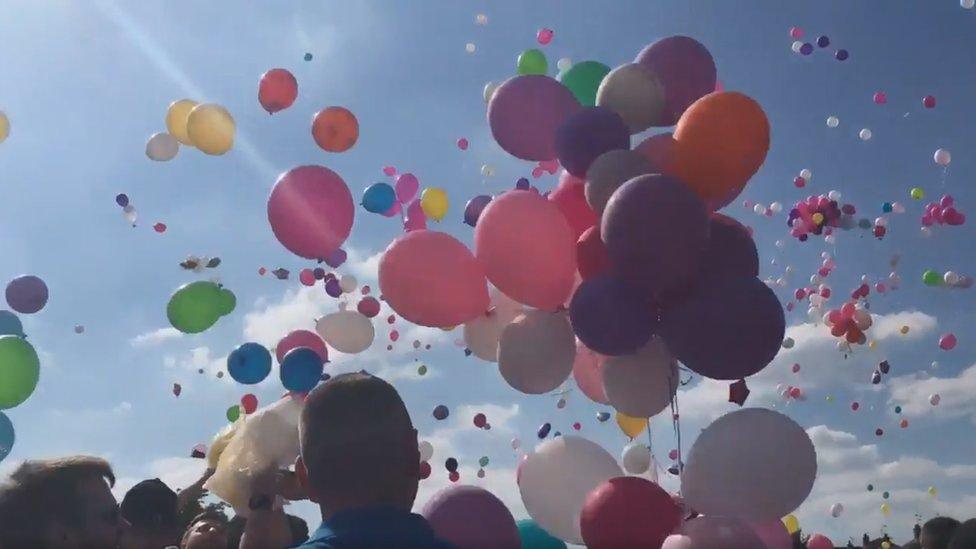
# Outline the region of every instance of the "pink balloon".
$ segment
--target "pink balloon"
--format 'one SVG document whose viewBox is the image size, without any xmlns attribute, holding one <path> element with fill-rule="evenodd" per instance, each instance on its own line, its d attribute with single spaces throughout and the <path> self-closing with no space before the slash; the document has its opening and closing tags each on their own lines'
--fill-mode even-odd
<svg viewBox="0 0 976 549">
<path fill-rule="evenodd" d="M 313 286 L 315 283 L 315 279 L 313 269 L 306 268 L 301 271 L 299 275 L 299 279 L 302 284 L 306 286 Z"/>
<path fill-rule="evenodd" d="M 506 152 L 520 159 L 534 161 L 550 160 L 556 158 L 555 141 L 556 130 L 567 117 L 580 109 L 580 105 L 570 90 L 557 81 L 544 75 L 524 75 L 511 78 L 498 87 L 488 107 L 488 120 L 494 139 Z"/>
<path fill-rule="evenodd" d="M 324 363 L 328 361 L 328 351 L 325 342 L 316 333 L 306 330 L 297 330 L 291 332 L 279 341 L 275 349 L 275 354 L 279 364 L 282 362 L 287 352 L 295 348 L 304 347 L 314 350 L 322 359 Z"/>
<path fill-rule="evenodd" d="M 807 543 L 807 549 L 833 549 L 834 545 L 832 541 L 824 535 L 820 534 L 815 534 L 810 537 Z"/>
<path fill-rule="evenodd" d="M 391 208 L 382 214 L 386 217 L 393 217 L 400 214 L 402 211 L 402 206 L 400 202 L 395 202 Z"/>
<path fill-rule="evenodd" d="M 575 240 L 569 225 L 557 206 L 532 191 L 512 190 L 494 199 L 484 210 L 475 229 L 475 255 L 484 264 L 488 279 L 501 291 L 519 303 L 546 310 L 554 310 L 567 300 L 575 282 L 576 259 Z"/>
<path fill-rule="evenodd" d="M 396 174 L 397 173 L 397 169 L 395 167 L 391 166 L 385 166 L 383 169 L 383 173 L 388 176 L 392 176 Z"/>
<path fill-rule="evenodd" d="M 573 366 L 573 378 L 586 397 L 595 402 L 602 404 L 609 404 L 603 384 L 602 373 L 605 357 L 589 349 L 581 342 L 577 342 L 577 351 Z"/>
<path fill-rule="evenodd" d="M 585 180 L 574 176 L 564 170 L 560 176 L 559 186 L 548 196 L 550 201 L 556 204 L 566 219 L 574 233 L 576 240 L 588 229 L 598 224 L 599 219 L 588 203 L 585 196 Z"/>
<path fill-rule="evenodd" d="M 405 204 L 408 203 L 415 198 L 419 189 L 419 180 L 412 173 L 405 173 L 398 176 L 395 183 L 395 190 L 398 201 Z"/>
<path fill-rule="evenodd" d="M 308 259 L 324 259 L 340 247 L 349 235 L 352 227 L 354 215 L 354 204 L 348 187 L 338 174 L 322 166 L 308 165 L 292 169 L 280 176 L 270 194 L 267 207 L 268 218 L 276 238 L 292 253 Z"/>
<path fill-rule="evenodd" d="M 483 267 L 463 244 L 449 234 L 425 230 L 416 230 L 397 238 L 385 251 L 379 265 L 379 281 L 381 293 L 392 309 L 405 319 L 419 325 L 434 327 L 449 327 L 458 325 L 485 313 L 489 306 L 487 284 Z"/>
<path fill-rule="evenodd" d="M 764 523 L 754 524 L 752 526 L 756 534 L 765 544 L 766 549 L 793 549 L 793 541 L 786 527 L 781 520 L 775 519 Z"/>
<path fill-rule="evenodd" d="M 947 351 L 951 350 L 955 348 L 957 344 L 957 338 L 953 333 L 949 333 L 942 336 L 939 341 L 939 347 L 943 350 Z"/>
<path fill-rule="evenodd" d="M 404 219 L 404 230 L 407 232 L 418 230 L 422 230 L 427 228 L 426 220 L 426 216 L 422 208 L 420 200 L 414 200 L 407 208 L 406 215 Z"/>
</svg>

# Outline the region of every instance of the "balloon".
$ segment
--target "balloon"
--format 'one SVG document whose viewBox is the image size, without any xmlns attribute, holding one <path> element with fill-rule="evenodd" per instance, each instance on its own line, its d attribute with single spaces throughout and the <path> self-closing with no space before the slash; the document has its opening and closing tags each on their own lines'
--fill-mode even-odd
<svg viewBox="0 0 976 549">
<path fill-rule="evenodd" d="M 649 418 L 667 408 L 675 394 L 680 380 L 676 362 L 661 339 L 655 336 L 650 342 L 634 354 L 630 355 L 608 357 L 604 363 L 603 372 L 603 383 L 609 403 L 618 411 L 633 417 Z"/>
<path fill-rule="evenodd" d="M 251 414 L 255 412 L 257 408 L 258 404 L 258 400 L 256 396 L 250 393 L 242 396 L 240 405 L 245 414 Z"/>
<path fill-rule="evenodd" d="M 370 296 L 365 297 L 357 304 L 357 311 L 368 318 L 373 318 L 379 314 L 381 306 L 378 300 Z"/>
<path fill-rule="evenodd" d="M 488 308 L 489 300 L 484 270 L 465 245 L 446 233 L 417 229 L 394 240 L 383 254 L 379 266 L 379 278 L 380 290 L 386 301 L 398 314 L 413 323 L 433 327 L 455 326 L 484 314 Z"/>
<path fill-rule="evenodd" d="M 227 409 L 225 414 L 228 421 L 235 422 L 239 419 L 241 414 L 241 410 L 240 406 L 235 404 L 231 406 Z"/>
<path fill-rule="evenodd" d="M 715 210 L 731 202 L 764 162 L 770 141 L 770 127 L 765 114 L 757 102 L 745 95 L 734 92 L 711 93 L 691 106 L 681 118 L 674 132 L 675 145 L 673 170 L 675 175 L 708 204 L 711 210 Z"/>
<path fill-rule="evenodd" d="M 548 64 L 544 53 L 537 49 L 530 49 L 522 52 L 517 59 L 517 73 L 520 75 L 546 75 L 548 68 Z"/>
<path fill-rule="evenodd" d="M 48 288 L 43 280 L 36 276 L 30 275 L 21 275 L 10 281 L 6 287 L 5 296 L 8 304 L 14 311 L 24 314 L 31 314 L 36 313 L 43 309 L 49 298 Z"/>
<path fill-rule="evenodd" d="M 494 362 L 498 362 L 498 345 L 503 330 L 523 312 L 523 307 L 495 289 L 491 289 L 490 294 L 490 308 L 484 313 L 469 321 L 464 324 L 463 336 L 466 347 L 471 350 L 474 355 L 483 360 Z"/>
<path fill-rule="evenodd" d="M 840 517 L 844 510 L 843 504 L 836 503 L 831 505 L 830 509 L 830 513 L 832 517 L 836 518 Z"/>
<path fill-rule="evenodd" d="M 421 205 L 420 200 L 413 200 L 407 207 L 403 222 L 405 232 L 407 232 L 427 229 L 426 220 L 426 216 Z"/>
<path fill-rule="evenodd" d="M 588 494 L 595 488 L 609 479 L 621 476 L 622 472 L 613 457 L 598 445 L 586 439 L 570 435 L 565 435 L 546 441 L 539 445 L 534 453 L 528 454 L 522 463 L 519 484 L 522 500 L 529 515 L 541 527 L 551 534 L 565 541 L 579 544 L 583 543 L 580 531 L 579 517 Z"/>
<path fill-rule="evenodd" d="M 556 157 L 555 139 L 556 131 L 565 119 L 580 108 L 579 103 L 568 89 L 554 79 L 540 75 L 518 76 L 508 80 L 498 87 L 488 107 L 488 119 L 492 134 L 499 146 L 511 155 L 524 160 L 537 161 L 551 160 Z"/>
<path fill-rule="evenodd" d="M 834 549 L 834 543 L 830 539 L 825 536 L 821 534 L 815 534 L 811 536 L 806 545 L 807 549 Z"/>
<path fill-rule="evenodd" d="M 130 204 L 123 208 L 123 215 L 127 222 L 131 223 L 133 227 L 135 227 L 137 218 L 138 215 L 134 206 Z"/>
<path fill-rule="evenodd" d="M 0 463 L 8 456 L 12 449 L 15 441 L 15 433 L 13 425 L 8 416 L 0 411 Z"/>
<path fill-rule="evenodd" d="M 447 193 L 443 189 L 435 187 L 431 187 L 424 190 L 421 195 L 420 204 L 426 217 L 435 221 L 439 221 L 444 218 L 448 210 L 449 204 Z"/>
<path fill-rule="evenodd" d="M 753 531 L 761 540 L 765 545 L 766 549 L 793 549 L 793 542 L 791 536 L 783 522 L 778 519 L 774 519 L 757 524 L 752 524 Z"/>
<path fill-rule="evenodd" d="M 292 73 L 285 69 L 275 68 L 266 72 L 262 75 L 259 83 L 258 98 L 260 104 L 269 114 L 273 114 L 291 106 L 297 97 L 298 91 L 298 82 Z"/>
<path fill-rule="evenodd" d="M 197 104 L 189 113 L 186 124 L 186 132 L 193 145 L 206 154 L 211 155 L 222 155 L 229 151 L 233 146 L 236 129 L 235 121 L 230 113 L 222 106 L 215 104 Z"/>
<path fill-rule="evenodd" d="M 600 275 L 582 283 L 573 295 L 569 310 L 573 331 L 585 345 L 594 351 L 606 355 L 616 356 L 634 353 L 646 343 L 655 331 L 657 323 L 657 314 L 655 308 L 623 281 L 611 275 Z"/>
<path fill-rule="evenodd" d="M 392 186 L 386 183 L 380 182 L 367 187 L 363 194 L 362 205 L 366 210 L 372 213 L 383 213 L 389 210 L 396 202 L 396 194 Z"/>
<path fill-rule="evenodd" d="M 423 440 L 418 443 L 419 456 L 420 462 L 425 462 L 429 461 L 432 457 L 434 449 L 431 443 L 427 441 Z"/>
<path fill-rule="evenodd" d="M 397 176 L 395 186 L 396 194 L 399 201 L 405 204 L 410 203 L 416 196 L 419 189 L 419 181 L 416 176 L 411 173 L 405 173 Z"/>
<path fill-rule="evenodd" d="M 551 312 L 540 310 L 528 310 L 503 329 L 498 346 L 498 361 L 500 374 L 510 386 L 525 394 L 542 394 L 556 389 L 569 375 L 572 370 L 576 351 L 575 339 L 565 311 Z"/>
<path fill-rule="evenodd" d="M 19 337 L 24 337 L 23 327 L 21 322 L 15 314 L 6 310 L 0 310 L 0 336 L 11 335 Z"/>
<path fill-rule="evenodd" d="M 187 128 L 189 113 L 199 104 L 189 99 L 181 99 L 170 104 L 166 113 L 165 122 L 168 133 L 174 137 L 182 144 L 192 146 L 194 145 L 188 134 Z"/>
<path fill-rule="evenodd" d="M 146 155 L 150 160 L 159 161 L 168 161 L 174 158 L 177 154 L 179 150 L 179 143 L 177 139 L 168 133 L 160 132 L 152 135 L 147 142 L 145 151 Z"/>
<path fill-rule="evenodd" d="M 659 297 L 689 284 L 700 268 L 703 255 L 708 243 L 708 219 L 705 208 L 700 199 L 679 181 L 666 176 L 654 174 L 641 176 L 630 180 L 614 192 L 604 211 L 601 227 L 601 234 L 611 260 L 622 278 L 649 297 Z"/>
<path fill-rule="evenodd" d="M 584 61 L 574 65 L 559 75 L 559 81 L 571 91 L 579 103 L 585 107 L 596 105 L 597 90 L 606 75 L 610 72 L 610 68 L 605 64 L 595 61 Z"/>
<path fill-rule="evenodd" d="M 864 128 L 860 130 L 859 134 L 859 138 L 863 141 L 867 141 L 871 139 L 873 135 L 872 131 L 868 128 Z"/>
<path fill-rule="evenodd" d="M 433 411 L 433 417 L 438 420 L 442 420 L 446 419 L 449 415 L 449 409 L 444 405 L 437 405 Z"/>
<path fill-rule="evenodd" d="M 352 293 L 356 289 L 358 284 L 358 280 L 352 275 L 346 275 L 342 276 L 339 280 L 340 289 L 341 289 L 343 293 Z"/>
<path fill-rule="evenodd" d="M 279 177 L 268 199 L 268 218 L 276 238 L 292 253 L 308 259 L 324 259 L 334 253 L 349 236 L 353 224 L 354 208 L 352 197 L 346 184 L 338 174 L 322 166 L 307 165 L 291 169 Z"/>
<path fill-rule="evenodd" d="M 613 150 L 630 148 L 630 132 L 620 115 L 609 109 L 602 107 L 585 107 L 566 117 L 557 129 L 555 136 L 555 146 L 558 159 L 567 172 L 581 178 L 585 177 L 590 166 L 595 159 L 606 152 Z"/>
<path fill-rule="evenodd" d="M 203 332 L 215 324 L 220 317 L 230 314 L 236 305 L 236 300 L 230 291 L 221 288 L 218 284 L 208 281 L 196 281 L 182 286 L 173 293 L 167 306 L 167 316 L 172 326 L 181 332 L 191 334 Z"/>
<path fill-rule="evenodd" d="M 598 224 L 599 219 L 587 202 L 585 194 L 585 182 L 581 179 L 571 175 L 567 172 L 563 172 L 560 176 L 559 186 L 549 194 L 548 199 L 556 205 L 563 214 L 573 233 L 574 239 L 578 239 L 586 230 Z"/>
<path fill-rule="evenodd" d="M 719 516 L 700 516 L 682 524 L 681 534 L 670 536 L 661 547 L 665 549 L 709 549 L 713 548 L 732 549 L 754 549 L 764 547 L 763 542 L 749 525 L 735 518 Z"/>
<path fill-rule="evenodd" d="M 477 195 L 469 200 L 466 205 L 464 211 L 464 223 L 472 227 L 475 227 L 480 216 L 484 209 L 491 202 L 492 197 L 488 195 Z"/>
<path fill-rule="evenodd" d="M 788 533 L 792 535 L 793 534 L 799 531 L 800 527 L 798 519 L 794 515 L 790 514 L 783 517 L 781 521 L 786 528 Z"/>
<path fill-rule="evenodd" d="M 498 87 L 494 82 L 489 81 L 485 85 L 483 89 L 483 99 L 486 104 L 490 103 L 491 99 L 493 98 L 494 94 Z"/>
<path fill-rule="evenodd" d="M 668 175 L 674 175 L 675 149 L 677 144 L 673 137 L 673 133 L 663 133 L 649 136 L 637 146 L 634 151 L 645 157 L 650 162 L 654 169 L 650 173 L 662 173 Z"/>
<path fill-rule="evenodd" d="M 648 422 L 647 418 L 629 416 L 618 411 L 615 415 L 616 422 L 623 433 L 631 439 L 635 438 L 648 427 Z"/>
<path fill-rule="evenodd" d="M 510 512 L 500 500 L 490 492 L 480 487 L 463 485 L 446 487 L 429 498 L 421 512 L 438 538 L 460 549 L 472 549 L 484 547 L 491 547 L 519 549 L 521 545 L 518 529 Z"/>
<path fill-rule="evenodd" d="M 375 329 L 369 319 L 356 311 L 341 310 L 316 320 L 315 330 L 324 341 L 339 352 L 350 354 L 355 354 L 366 350 L 372 343 L 375 336 Z"/>
<path fill-rule="evenodd" d="M 594 160 L 587 172 L 587 177 L 585 187 L 585 197 L 592 210 L 598 215 L 602 214 L 612 194 L 622 185 L 629 180 L 642 175 L 656 172 L 650 162 L 642 155 L 633 151 L 620 149 L 609 151 L 601 155 Z"/>
<path fill-rule="evenodd" d="M 39 377 L 39 361 L 36 351 L 26 340 L 14 335 L 0 336 L 0 410 L 12 408 L 24 402 L 35 390 Z"/>
<path fill-rule="evenodd" d="M 577 258 L 577 269 L 582 280 L 589 280 L 608 271 L 611 266 L 610 260 L 600 234 L 599 225 L 588 228 L 580 237 L 576 244 Z"/>
<path fill-rule="evenodd" d="M 296 330 L 289 333 L 278 342 L 275 348 L 275 352 L 276 358 L 279 364 L 283 361 L 286 354 L 293 349 L 299 347 L 304 347 L 312 349 L 318 353 L 323 362 L 328 362 L 328 352 L 325 343 L 320 336 L 311 331 L 305 330 Z"/>
<path fill-rule="evenodd" d="M 321 357 L 315 350 L 303 347 L 298 347 L 288 352 L 281 363 L 279 368 L 280 378 L 283 386 L 290 391 L 299 393 L 308 392 L 320 381 L 324 367 Z"/>
<path fill-rule="evenodd" d="M 951 154 L 948 150 L 939 148 L 934 154 L 934 159 L 935 163 L 939 165 L 944 167 L 949 165 L 951 161 Z"/>
<path fill-rule="evenodd" d="M 575 242 L 571 229 L 557 206 L 532 191 L 509 191 L 491 201 L 482 213 L 475 230 L 475 255 L 485 267 L 488 280 L 504 293 L 520 303 L 541 309 L 552 310 L 563 304 L 569 296 L 575 281 Z"/>
<path fill-rule="evenodd" d="M 600 82 L 596 97 L 596 105 L 609 109 L 617 113 L 624 121 L 632 134 L 639 133 L 654 125 L 671 125 L 662 123 L 663 119 L 662 114 L 665 108 L 665 90 L 653 72 L 640 63 L 628 63 L 614 69 Z"/>
<path fill-rule="evenodd" d="M 941 336 L 939 341 L 939 345 L 940 349 L 947 351 L 951 350 L 955 348 L 957 344 L 957 338 L 953 333 L 948 333 Z"/>
<path fill-rule="evenodd" d="M 785 319 L 783 309 L 773 291 L 759 279 L 739 277 L 712 281 L 700 288 L 698 294 L 665 313 L 659 331 L 671 351 L 684 365 L 703 376 L 721 380 L 738 380 L 760 371 L 776 356 L 785 335 Z"/>
<path fill-rule="evenodd" d="M 790 418 L 768 409 L 749 408 L 728 413 L 715 421 L 700 433 L 689 454 L 681 479 L 682 494 L 689 506 L 702 514 L 732 516 L 758 523 L 784 516 L 797 508 L 810 493 L 817 471 L 816 451 L 806 432 Z"/>
<path fill-rule="evenodd" d="M 690 37 L 682 36 L 673 36 L 659 40 L 644 48 L 637 56 L 635 61 L 647 68 L 656 76 L 664 90 L 664 105 L 659 125 L 666 126 L 674 125 L 688 108 L 700 98 L 714 91 L 716 87 L 716 68 L 711 55 L 703 45 Z"/>
<path fill-rule="evenodd" d="M 621 457 L 621 461 L 624 471 L 633 475 L 639 475 L 647 472 L 651 465 L 652 459 L 651 449 L 641 443 L 633 442 L 625 447 Z"/>
<path fill-rule="evenodd" d="M 271 370 L 271 355 L 265 347 L 257 343 L 249 342 L 241 345 L 229 354 L 227 358 L 227 370 L 231 377 L 236 381 L 243 384 L 255 384 L 265 379 Z"/>
<path fill-rule="evenodd" d="M 116 196 L 115 200 L 118 205 L 123 208 L 129 205 L 129 198 L 125 193 L 121 193 Z"/>
<path fill-rule="evenodd" d="M 328 152 L 343 152 L 353 147 L 357 142 L 359 135 L 359 124 L 355 115 L 346 108 L 338 106 L 330 106 L 317 113 L 312 122 L 311 132 L 314 140 L 319 147 Z"/>
<path fill-rule="evenodd" d="M 572 371 L 574 380 L 586 397 L 595 402 L 602 404 L 608 404 L 608 402 L 603 385 L 602 371 L 606 358 L 589 349 L 581 342 L 577 342 L 575 358 Z"/>
<path fill-rule="evenodd" d="M 713 278 L 746 277 L 757 277 L 759 273 L 759 258 L 757 249 L 748 229 L 733 218 L 714 212 L 710 217 L 710 235 L 708 245 L 703 262 L 703 270 L 706 277 Z"/>
<path fill-rule="evenodd" d="M 668 493 L 656 484 L 640 477 L 617 477 L 604 482 L 587 495 L 580 516 L 580 525 L 582 537 L 588 547 L 593 549 L 627 547 L 659 547 L 665 539 L 681 522 L 681 512 Z"/>
<path fill-rule="evenodd" d="M 10 134 L 10 124 L 9 119 L 6 114 L 2 111 L 0 111 L 0 143 L 4 142 Z"/>
<path fill-rule="evenodd" d="M 525 519 L 516 522 L 522 546 L 523 549 L 566 549 L 566 543 L 552 536 L 531 519 Z"/>
</svg>

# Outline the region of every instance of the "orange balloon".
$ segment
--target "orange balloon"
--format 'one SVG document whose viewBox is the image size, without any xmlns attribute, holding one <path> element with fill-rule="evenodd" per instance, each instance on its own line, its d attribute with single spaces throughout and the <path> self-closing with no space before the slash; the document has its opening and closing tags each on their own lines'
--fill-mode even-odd
<svg viewBox="0 0 976 549">
<path fill-rule="evenodd" d="M 716 92 L 703 97 L 690 106 L 679 120 L 674 133 L 675 144 L 674 174 L 691 188 L 714 210 L 731 202 L 741 191 L 751 176 L 755 174 L 765 159 L 770 143 L 770 127 L 765 114 L 758 103 L 746 95 L 735 92 Z"/>
<path fill-rule="evenodd" d="M 358 140 L 359 132 L 358 120 L 352 112 L 345 108 L 336 106 L 332 106 L 325 109 L 316 114 L 312 123 L 312 135 L 318 146 L 329 152 L 343 152 L 353 147 Z"/>
</svg>

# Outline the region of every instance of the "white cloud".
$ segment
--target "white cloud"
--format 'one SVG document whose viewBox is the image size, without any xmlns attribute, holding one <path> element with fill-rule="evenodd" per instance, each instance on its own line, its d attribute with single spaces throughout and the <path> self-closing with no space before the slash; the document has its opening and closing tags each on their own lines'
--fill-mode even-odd
<svg viewBox="0 0 976 549">
<path fill-rule="evenodd" d="M 367 253 L 355 248 L 349 248 L 347 251 L 347 260 L 346 264 L 342 266 L 343 270 L 348 272 L 356 277 L 360 284 L 375 282 L 378 278 L 378 269 L 380 260 L 383 255 L 383 251 L 368 255 Z"/>
<path fill-rule="evenodd" d="M 120 501 L 127 491 L 140 481 L 153 478 L 158 478 L 175 491 L 185 488 L 197 481 L 206 469 L 206 460 L 186 457 L 164 457 L 153 460 L 138 472 L 139 476 L 126 476 L 118 478 L 112 492 Z"/>
<path fill-rule="evenodd" d="M 287 290 L 277 303 L 260 305 L 245 315 L 243 334 L 245 340 L 261 343 L 270 349 L 274 347 L 280 339 L 292 331 L 300 329 L 314 330 L 315 320 L 328 312 L 337 310 L 336 300 L 325 293 L 321 285 Z"/>
<path fill-rule="evenodd" d="M 227 356 L 213 358 L 211 349 L 207 346 L 195 347 L 190 351 L 188 356 L 179 357 L 172 355 L 168 355 L 164 357 L 164 366 L 184 370 L 190 372 L 197 373 L 202 369 L 206 374 L 215 375 L 219 372 L 225 369 Z"/>
<path fill-rule="evenodd" d="M 138 335 L 130 339 L 130 345 L 134 347 L 150 347 L 155 346 L 170 340 L 179 338 L 183 335 L 179 331 L 172 327 L 166 327 Z"/>
<path fill-rule="evenodd" d="M 947 378 L 929 377 L 924 379 L 911 375 L 892 378 L 888 383 L 891 389 L 889 402 L 891 406 L 898 405 L 902 406 L 902 414 L 908 417 L 929 417 L 939 420 L 967 417 L 976 424 L 976 401 L 971 397 L 976 391 L 976 363 L 961 372 L 956 376 Z M 934 394 L 940 395 L 939 406 L 930 405 L 929 397 Z"/>
</svg>

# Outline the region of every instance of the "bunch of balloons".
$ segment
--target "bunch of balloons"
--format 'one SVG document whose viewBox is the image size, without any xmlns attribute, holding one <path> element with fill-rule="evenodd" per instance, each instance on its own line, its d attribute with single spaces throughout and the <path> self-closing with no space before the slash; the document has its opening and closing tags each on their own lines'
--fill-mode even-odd
<svg viewBox="0 0 976 549">
<path fill-rule="evenodd" d="M 218 284 L 210 281 L 196 281 L 182 286 L 173 293 L 167 305 L 167 314 L 170 324 L 181 332 L 189 334 L 200 333 L 210 328 L 222 317 L 231 314 L 236 306 L 236 297 L 234 293 Z"/>
<path fill-rule="evenodd" d="M 233 117 L 227 109 L 216 103 L 198 103 L 190 99 L 181 99 L 171 103 L 164 118 L 168 133 L 158 133 L 151 137 L 147 145 L 146 154 L 153 160 L 165 161 L 174 158 L 178 150 L 178 144 L 195 147 L 207 155 L 223 155 L 233 147 L 236 130 L 236 124 Z"/>
<path fill-rule="evenodd" d="M 839 194 L 834 199 L 827 195 L 818 196 L 810 196 L 797 202 L 790 211 L 787 222 L 790 229 L 790 234 L 801 241 L 806 241 L 810 234 L 819 235 L 826 232 L 829 236 L 831 228 L 850 229 L 856 226 L 853 217 L 857 209 L 851 204 L 838 205 Z"/>
<path fill-rule="evenodd" d="M 926 205 L 923 215 L 921 219 L 922 226 L 927 227 L 934 225 L 944 225 L 957 226 L 965 223 L 966 216 L 955 208 L 953 197 L 947 194 L 942 196 L 938 202 L 932 202 Z"/>
<path fill-rule="evenodd" d="M 870 312 L 860 303 L 849 301 L 840 308 L 831 310 L 824 315 L 823 320 L 824 324 L 830 328 L 831 333 L 834 337 L 843 338 L 850 344 L 866 344 L 866 337 L 865 332 L 872 326 L 872 318 Z"/>
<path fill-rule="evenodd" d="M 922 279 L 924 284 L 928 286 L 943 286 L 951 288 L 967 289 L 973 286 L 974 282 L 973 277 L 966 275 L 961 275 L 953 271 L 947 271 L 943 274 L 933 270 L 926 270 L 923 274 Z"/>
<path fill-rule="evenodd" d="M 438 187 L 428 187 L 418 194 L 420 184 L 416 176 L 410 173 L 396 174 L 394 187 L 384 182 L 375 183 L 365 189 L 361 204 L 367 211 L 390 217 L 400 214 L 403 218 L 405 231 L 425 229 L 427 218 L 438 222 L 446 216 L 449 206 L 449 199 L 445 190 Z"/>
<path fill-rule="evenodd" d="M 115 196 L 115 201 L 118 206 L 122 208 L 123 215 L 126 221 L 135 227 L 138 216 L 135 206 L 131 204 L 130 199 L 127 194 L 121 193 Z"/>
</svg>

